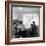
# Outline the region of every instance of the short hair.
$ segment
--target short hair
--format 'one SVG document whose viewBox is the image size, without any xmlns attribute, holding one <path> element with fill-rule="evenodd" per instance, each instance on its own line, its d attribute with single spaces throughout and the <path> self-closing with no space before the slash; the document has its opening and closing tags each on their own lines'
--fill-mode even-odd
<svg viewBox="0 0 46 46">
<path fill-rule="evenodd" d="M 20 24 L 22 24 L 22 21 L 20 21 Z"/>
<path fill-rule="evenodd" d="M 32 22 L 35 23 L 35 21 Z"/>
<path fill-rule="evenodd" d="M 32 26 L 34 25 L 32 24 L 31 24 Z"/>
<path fill-rule="evenodd" d="M 18 29 L 21 30 L 21 28 Z"/>
</svg>

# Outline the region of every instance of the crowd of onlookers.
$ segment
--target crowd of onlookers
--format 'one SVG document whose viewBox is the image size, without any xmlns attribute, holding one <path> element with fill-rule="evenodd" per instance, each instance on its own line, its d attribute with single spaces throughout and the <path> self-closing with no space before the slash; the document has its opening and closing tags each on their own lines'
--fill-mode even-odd
<svg viewBox="0 0 46 46">
<path fill-rule="evenodd" d="M 15 36 L 16 38 L 25 37 L 25 38 L 28 37 L 35 37 L 39 36 L 38 32 L 37 31 L 37 27 L 35 23 L 35 22 L 34 20 L 32 24 L 29 25 L 32 26 L 28 29 L 26 29 L 24 23 L 23 25 L 23 21 L 21 21 L 15 20 L 14 22 L 15 28 L 14 26 L 15 30 Z"/>
</svg>

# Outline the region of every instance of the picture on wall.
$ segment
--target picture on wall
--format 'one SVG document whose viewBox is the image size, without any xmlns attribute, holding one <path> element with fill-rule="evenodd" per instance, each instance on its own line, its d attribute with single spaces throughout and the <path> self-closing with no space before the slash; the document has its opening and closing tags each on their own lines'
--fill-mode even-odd
<svg viewBox="0 0 46 46">
<path fill-rule="evenodd" d="M 15 44 L 28 43 L 32 43 L 45 42 L 45 3 L 40 2 L 42 3 L 38 2 L 29 2 L 17 1 L 13 2 L 15 1 L 10 2 L 12 1 L 6 1 L 5 5 L 6 3 L 6 9 L 5 7 L 6 11 L 6 33 L 5 34 L 6 38 L 6 42 L 5 40 L 6 44 Z"/>
</svg>

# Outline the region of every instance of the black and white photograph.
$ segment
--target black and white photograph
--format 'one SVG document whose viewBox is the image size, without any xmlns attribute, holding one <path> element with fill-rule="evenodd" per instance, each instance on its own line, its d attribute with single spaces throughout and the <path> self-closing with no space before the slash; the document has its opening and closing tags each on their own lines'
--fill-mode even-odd
<svg viewBox="0 0 46 46">
<path fill-rule="evenodd" d="M 39 31 L 40 27 L 40 8 L 35 7 L 37 8 L 33 7 L 21 7 L 13 6 L 12 8 L 12 12 L 11 25 L 11 29 L 12 37 L 15 38 L 22 38 L 35 37 L 39 37 L 39 33 L 40 29 Z"/>
</svg>

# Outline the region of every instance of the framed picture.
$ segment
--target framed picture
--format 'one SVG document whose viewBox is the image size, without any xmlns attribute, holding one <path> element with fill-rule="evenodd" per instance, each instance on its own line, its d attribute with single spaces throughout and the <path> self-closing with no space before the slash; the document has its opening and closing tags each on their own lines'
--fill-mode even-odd
<svg viewBox="0 0 46 46">
<path fill-rule="evenodd" d="M 6 8 L 5 9 L 5 14 L 6 12 L 5 17 L 5 30 L 6 28 L 5 37 L 5 44 L 9 44 L 7 45 L 12 44 L 21 44 L 32 43 L 36 43 L 45 42 L 45 3 L 41 2 L 31 2 L 17 1 L 6 1 L 5 4 Z"/>
</svg>

